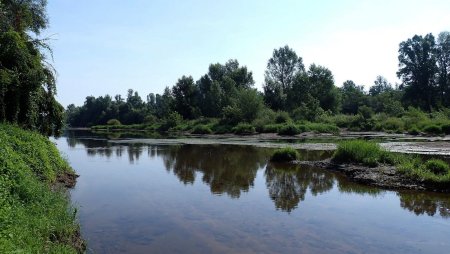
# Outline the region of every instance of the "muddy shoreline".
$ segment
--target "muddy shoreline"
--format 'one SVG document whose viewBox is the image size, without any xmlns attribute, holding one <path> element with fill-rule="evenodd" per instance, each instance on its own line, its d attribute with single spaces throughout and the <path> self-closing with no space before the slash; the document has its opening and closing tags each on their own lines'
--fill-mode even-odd
<svg viewBox="0 0 450 254">
<path fill-rule="evenodd" d="M 79 175 L 73 172 L 69 171 L 64 172 L 57 175 L 56 180 L 52 185 L 52 191 L 59 191 L 66 192 L 75 187 Z M 57 242 L 63 242 L 67 244 L 71 245 L 76 249 L 77 253 L 85 253 L 86 249 L 86 242 L 83 238 L 79 227 L 78 225 L 78 229 L 68 238 L 63 238 L 56 236 L 50 240 Z"/>
<path fill-rule="evenodd" d="M 443 186 L 433 183 L 411 179 L 397 171 L 395 166 L 387 165 L 380 165 L 376 167 L 369 167 L 359 164 L 340 164 L 334 163 L 329 159 L 319 161 L 294 161 L 292 164 L 316 167 L 338 172 L 342 173 L 350 180 L 358 183 L 390 190 L 409 190 L 430 191 L 435 192 L 450 193 L 448 186 Z"/>
</svg>

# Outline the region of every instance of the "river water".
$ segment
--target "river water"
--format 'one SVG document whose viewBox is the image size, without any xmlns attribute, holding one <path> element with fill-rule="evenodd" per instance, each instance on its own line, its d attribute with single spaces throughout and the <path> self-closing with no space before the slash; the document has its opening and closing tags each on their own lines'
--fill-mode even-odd
<svg viewBox="0 0 450 254">
<path fill-rule="evenodd" d="M 341 174 L 320 169 L 269 164 L 268 160 L 273 148 L 224 144 L 141 144 L 132 140 L 118 143 L 110 142 L 105 138 L 73 132 L 69 136 L 53 140 L 80 176 L 76 186 L 70 193 L 72 202 L 77 208 L 83 238 L 87 240 L 89 253 L 447 253 L 450 249 L 450 194 L 442 194 L 408 191 L 389 191 L 348 182 Z M 330 157 L 331 151 L 315 151 L 301 150 L 302 159 L 314 160 Z"/>
</svg>

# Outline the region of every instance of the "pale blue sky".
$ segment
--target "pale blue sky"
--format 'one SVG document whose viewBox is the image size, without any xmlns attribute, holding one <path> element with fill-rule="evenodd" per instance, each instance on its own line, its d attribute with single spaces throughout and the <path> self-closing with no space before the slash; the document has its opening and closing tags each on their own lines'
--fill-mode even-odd
<svg viewBox="0 0 450 254">
<path fill-rule="evenodd" d="M 314 1 L 214 0 L 179 1 L 109 0 L 49 0 L 48 7 L 50 27 L 42 36 L 52 35 L 52 45 L 54 52 L 54 65 L 58 72 L 58 99 L 65 106 L 71 103 L 82 105 L 86 96 L 125 94 L 128 88 L 136 89 L 143 98 L 150 92 L 161 93 L 165 86 L 173 86 L 182 75 L 192 75 L 195 80 L 207 72 L 210 63 L 224 63 L 229 59 L 237 59 L 241 65 L 246 65 L 253 73 L 256 87 L 261 90 L 264 79 L 264 71 L 274 49 L 287 44 L 301 56 L 306 66 L 313 63 L 325 66 L 333 72 L 337 86 L 341 86 L 343 81 L 350 79 L 361 85 L 370 86 L 377 75 L 384 75 L 391 83 L 398 82 L 396 76 L 398 43 L 416 34 L 437 33 L 450 30 L 450 0 L 413 1 L 355 0 L 332 1 L 318 0 Z"/>
</svg>

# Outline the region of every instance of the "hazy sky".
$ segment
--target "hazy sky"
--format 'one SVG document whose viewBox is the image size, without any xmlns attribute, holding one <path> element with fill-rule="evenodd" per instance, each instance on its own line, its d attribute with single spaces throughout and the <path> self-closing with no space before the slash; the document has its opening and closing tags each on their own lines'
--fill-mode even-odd
<svg viewBox="0 0 450 254">
<path fill-rule="evenodd" d="M 315 63 L 329 68 L 334 75 L 336 85 L 341 86 L 344 81 L 349 79 L 360 85 L 371 86 L 377 75 L 385 76 L 392 83 L 397 82 L 398 44 L 416 34 L 424 35 L 431 32 L 436 36 L 440 31 L 450 31 L 450 1 L 376 0 L 309 1 L 219 0 L 176 1 L 164 0 L 49 0 L 48 7 L 50 27 L 43 35 L 55 39 L 51 42 L 54 52 L 54 65 L 58 72 L 58 99 L 65 106 L 71 103 L 81 105 L 87 96 L 125 94 L 129 88 L 136 90 L 144 98 L 150 92 L 161 93 L 165 86 L 173 86 L 182 75 L 192 75 L 195 80 L 207 72 L 210 63 L 224 63 L 229 59 L 236 59 L 253 72 L 256 87 L 261 90 L 267 61 L 271 57 L 273 50 L 287 44 L 301 56 L 306 66 Z"/>
</svg>

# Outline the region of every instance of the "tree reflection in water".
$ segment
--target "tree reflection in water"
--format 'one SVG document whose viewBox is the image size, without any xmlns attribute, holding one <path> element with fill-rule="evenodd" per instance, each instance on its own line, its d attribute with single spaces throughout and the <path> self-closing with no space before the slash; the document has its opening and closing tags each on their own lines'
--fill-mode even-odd
<svg viewBox="0 0 450 254">
<path fill-rule="evenodd" d="M 450 196 L 447 194 L 438 193 L 420 192 L 405 191 L 401 191 L 396 194 L 400 197 L 400 203 L 401 207 L 410 211 L 417 215 L 421 215 L 426 214 L 430 216 L 434 216 L 438 214 L 442 217 L 446 218 L 450 218 Z"/>
<path fill-rule="evenodd" d="M 271 150 L 245 146 L 217 145 L 184 145 L 182 146 L 171 146 L 164 150 L 159 154 L 162 157 L 167 170 L 172 170 L 175 175 L 185 184 L 192 184 L 195 180 L 195 173 L 200 172 L 203 174 L 202 181 L 210 186 L 211 192 L 215 194 L 221 194 L 225 193 L 233 198 L 239 198 L 242 191 L 246 192 L 253 185 L 258 169 L 264 167 L 266 163 Z"/>
<path fill-rule="evenodd" d="M 332 173 L 322 170 L 309 167 L 302 167 L 294 165 L 278 164 L 271 163 L 267 165 L 265 172 L 266 180 L 266 185 L 269 191 L 270 198 L 274 201 L 276 208 L 286 212 L 290 212 L 298 207 L 299 202 L 305 200 L 305 195 L 308 189 L 310 190 L 311 194 L 315 195 L 331 190 L 335 181 Z"/>
</svg>

